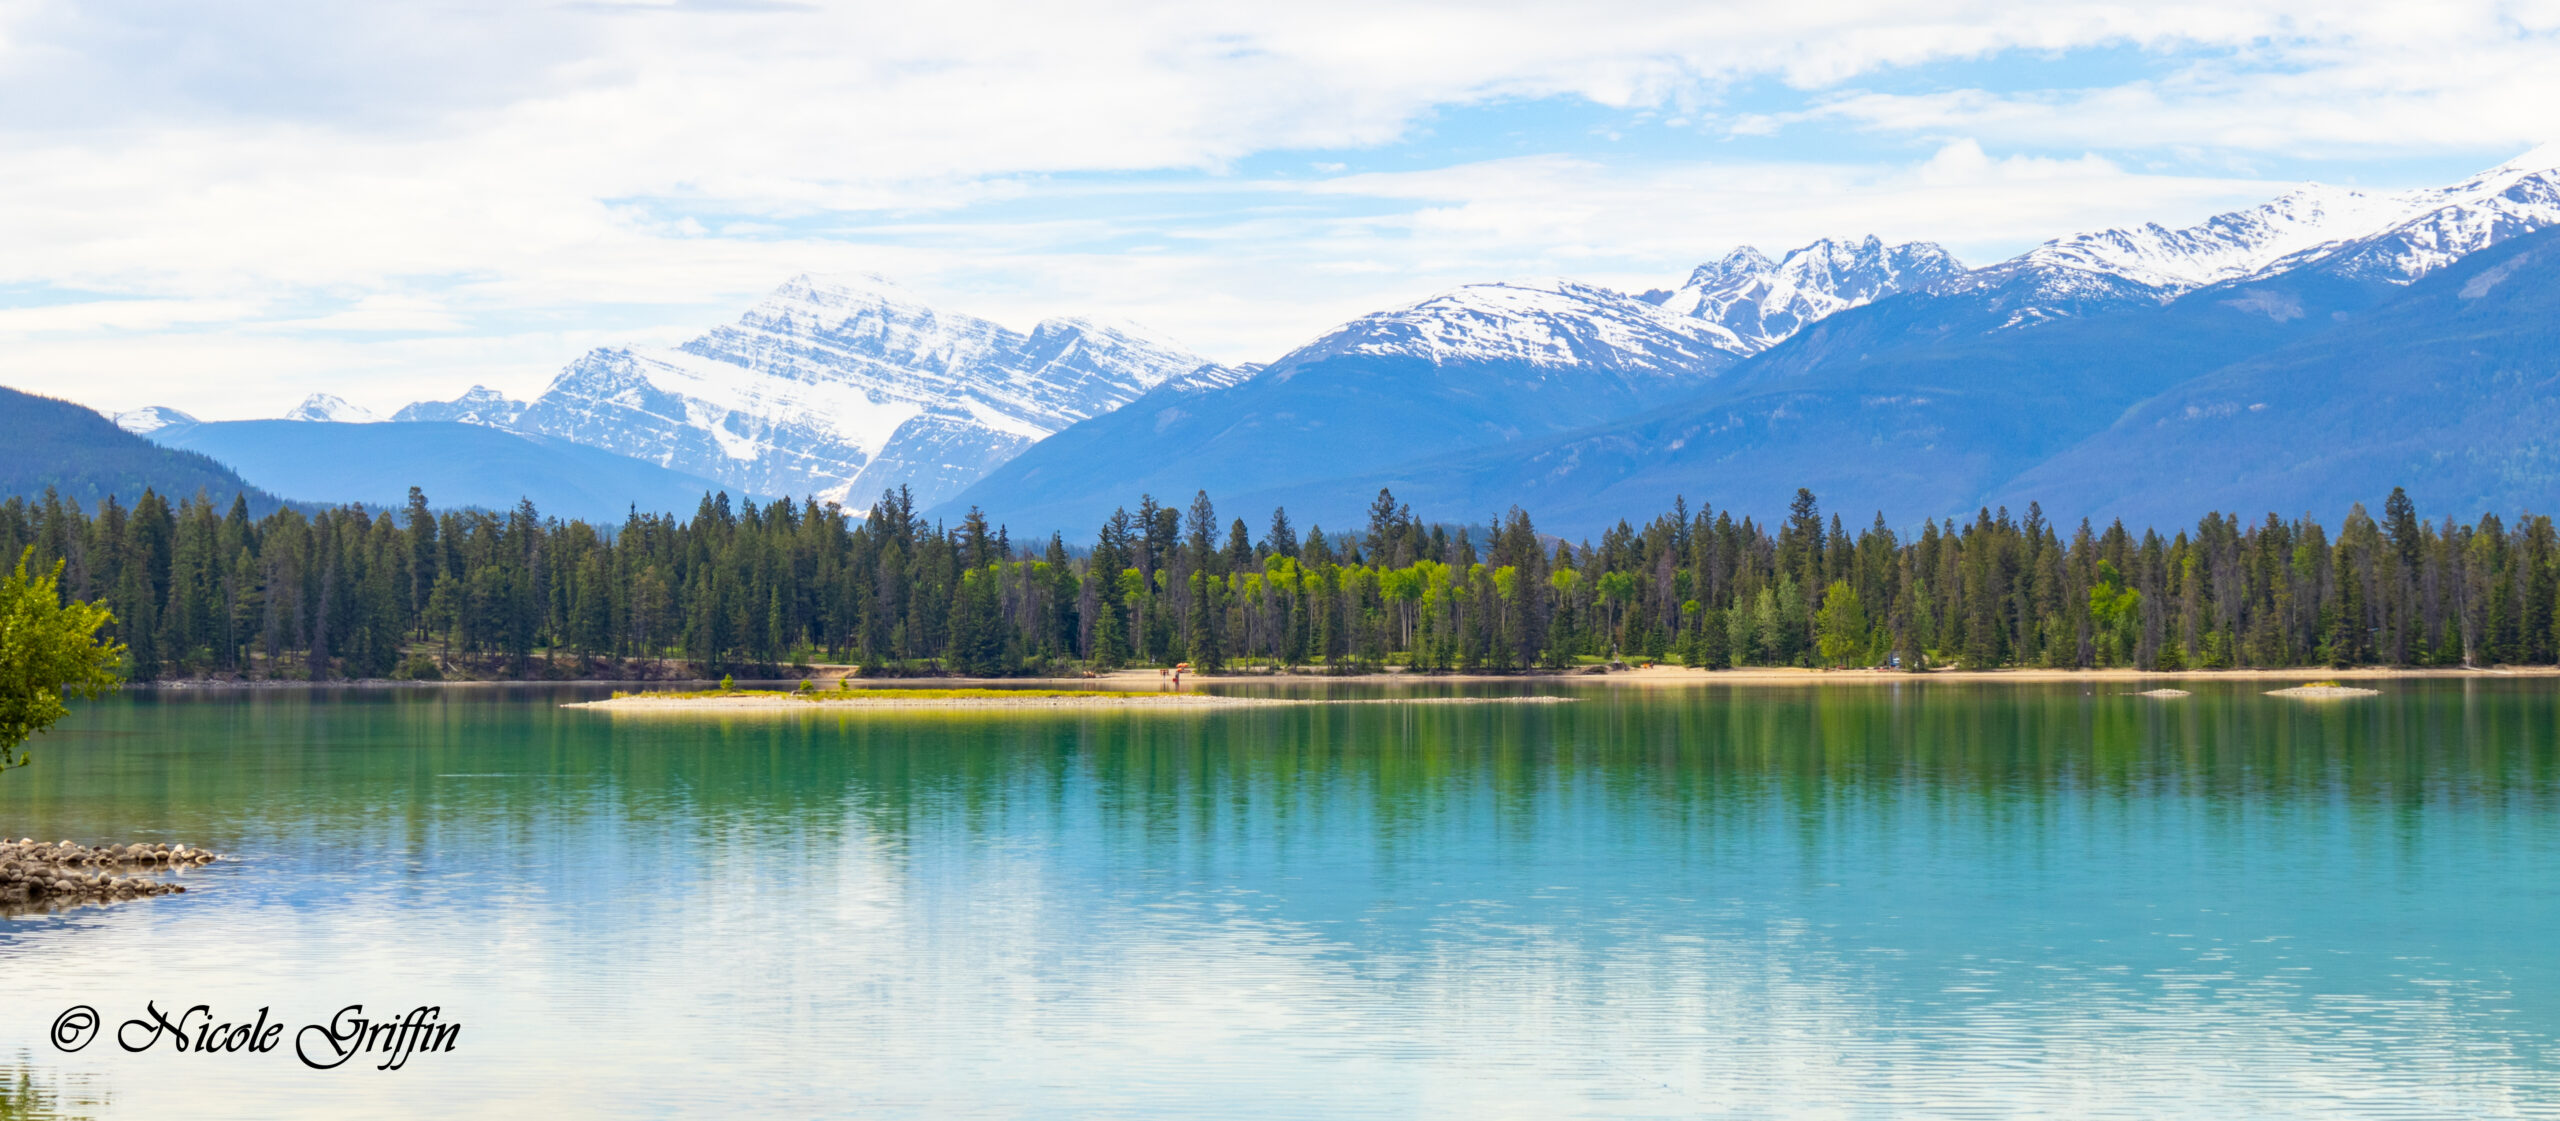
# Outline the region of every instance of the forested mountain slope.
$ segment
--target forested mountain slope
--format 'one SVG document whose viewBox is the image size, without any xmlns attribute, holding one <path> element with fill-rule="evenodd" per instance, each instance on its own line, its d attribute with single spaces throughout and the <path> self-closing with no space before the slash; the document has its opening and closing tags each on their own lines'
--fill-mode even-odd
<svg viewBox="0 0 2560 1121">
<path fill-rule="evenodd" d="M 2508 513 L 2560 506 L 2560 265 L 2560 230 L 2549 230 L 2486 249 L 2430 276 L 2388 303 L 2291 344 L 2189 380 L 2132 408 L 2106 430 L 1994 490 L 1989 501 L 2019 504 L 2027 500 L 2136 524 L 2176 524 L 2206 510 L 2336 511 L 2352 498 L 2403 484 L 2423 508 Z"/>
<path fill-rule="evenodd" d="M 253 487 L 233 471 L 205 455 L 163 447 L 122 430 L 103 415 L 77 404 L 0 387 L 0 451 L 0 497 L 19 496 L 37 500 L 49 489 L 93 512 L 109 494 L 128 506 L 147 488 L 174 499 L 202 492 L 227 504 L 234 495 L 247 495 L 255 512 L 263 513 L 276 507 L 276 498 Z M 12 558 L 0 558 L 0 564 L 14 563 Z"/>
</svg>

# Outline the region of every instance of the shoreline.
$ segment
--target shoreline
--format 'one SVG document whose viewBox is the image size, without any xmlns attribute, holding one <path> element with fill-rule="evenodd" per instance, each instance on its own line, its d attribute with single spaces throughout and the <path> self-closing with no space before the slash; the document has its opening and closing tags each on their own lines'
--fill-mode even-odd
<svg viewBox="0 0 2560 1121">
<path fill-rule="evenodd" d="M 809 693 L 744 693 L 728 695 L 624 694 L 601 700 L 566 703 L 557 707 L 624 713 L 922 711 L 986 711 L 1080 709 L 1122 711 L 1215 709 L 1380 704 L 1489 705 L 1571 703 L 1575 698 L 1556 696 L 1526 696 L 1342 699 L 1240 696 L 1187 692 L 1178 693 L 1117 690 L 1065 696 L 1043 695 L 1031 690 L 1023 697 L 981 696 L 953 697 L 865 696 L 880 690 L 858 690 Z"/>
<path fill-rule="evenodd" d="M 2323 680 L 2526 679 L 2560 680 L 2560 666 L 2479 668 L 2467 667 L 2365 667 L 2343 669 L 2312 667 L 2161 671 L 2118 668 L 2094 669 L 2053 669 L 1937 670 L 1916 672 L 1868 669 L 1824 670 L 1772 667 L 1756 667 L 1715 671 L 1698 671 L 1676 666 L 1613 672 L 1596 680 L 1637 684 L 1713 683 L 1790 684 L 1864 684 L 1933 681 L 2056 683 L 2208 682 L 2218 680 L 2241 682 Z"/>
<path fill-rule="evenodd" d="M 1659 665 L 1596 672 L 1592 669 L 1495 673 L 1419 672 L 1395 668 L 1365 672 L 1252 672 L 1186 675 L 1186 684 L 1221 685 L 1284 683 L 1379 684 L 1562 682 L 1620 685 L 1703 685 L 1712 684 L 1863 685 L 1937 681 L 2044 683 L 2077 682 L 2095 683 L 2295 680 L 2560 679 L 2560 666 L 2472 667 L 2308 667 L 2181 670 L 2003 668 L 1990 670 L 1811 669 L 1790 667 L 1748 667 L 1710 671 Z M 184 679 L 124 685 L 123 690 L 184 692 L 343 689 L 433 690 L 541 686 L 675 686 L 711 683 L 717 679 L 591 679 L 416 681 L 379 679 L 327 681 Z M 1162 695 L 1168 681 L 1152 669 L 1114 670 L 1090 677 L 853 677 L 854 691 L 970 687 L 1021 688 L 1072 688 Z M 843 673 L 802 678 L 758 678 L 753 682 L 819 682 L 823 692 L 834 693 Z"/>
</svg>

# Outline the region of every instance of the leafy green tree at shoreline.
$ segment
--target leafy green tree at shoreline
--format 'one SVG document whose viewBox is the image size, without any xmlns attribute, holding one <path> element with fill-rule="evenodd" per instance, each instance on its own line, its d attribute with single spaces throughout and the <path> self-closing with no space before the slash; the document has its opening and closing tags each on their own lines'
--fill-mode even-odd
<svg viewBox="0 0 2560 1121">
<path fill-rule="evenodd" d="M 92 511 L 56 497 L 0 502 L 0 549 L 59 573 L 59 599 L 104 608 L 95 630 L 123 647 L 130 677 L 204 676 L 273 679 L 751 675 L 801 663 L 856 663 L 867 673 L 1028 674 L 1140 666 L 1518 671 L 1627 658 L 1701 666 L 2116 667 L 2149 669 L 2537 664 L 2560 662 L 2560 541 L 2548 516 L 2427 521 L 2402 491 L 2339 522 L 2213 514 L 2175 533 L 2053 521 L 2034 505 L 1893 529 L 1881 514 L 1858 532 L 1803 490 L 1774 524 L 1689 503 L 1579 542 L 1546 536 L 1517 508 L 1476 526 L 1428 522 L 1383 490 L 1358 526 L 1301 526 L 1283 509 L 1265 519 L 1222 518 L 1206 493 L 1176 505 L 1147 496 L 1107 518 L 1081 552 L 1062 537 L 1020 540 L 975 510 L 951 526 L 927 523 L 899 491 L 858 512 L 833 503 L 706 496 L 689 518 L 634 512 L 617 527 L 546 518 L 534 509 L 437 511 L 418 493 L 400 510 L 281 510 L 253 521 L 239 499 L 105 501 Z"/>
<path fill-rule="evenodd" d="M 1827 590 L 1815 623 L 1820 635 L 1818 646 L 1824 666 L 1846 666 L 1864 654 L 1869 645 L 1868 626 L 1857 591 L 1846 580 L 1835 580 Z"/>
<path fill-rule="evenodd" d="M 91 603 L 63 601 L 58 583 L 63 564 L 58 561 L 41 576 L 30 576 L 34 547 L 22 549 L 13 572 L 0 580 L 0 771 L 28 762 L 20 746 L 68 714 L 67 697 L 93 697 L 119 684 L 118 664 L 127 651 L 116 643 L 99 638 L 98 632 L 115 621 L 110 611 Z"/>
</svg>

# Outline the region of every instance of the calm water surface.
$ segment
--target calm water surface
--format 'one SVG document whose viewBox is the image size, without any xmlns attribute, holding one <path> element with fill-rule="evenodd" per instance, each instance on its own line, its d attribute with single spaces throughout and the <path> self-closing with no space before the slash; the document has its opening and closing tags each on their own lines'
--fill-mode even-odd
<svg viewBox="0 0 2560 1121">
<path fill-rule="evenodd" d="M 664 719 L 558 709 L 577 689 L 147 694 L 88 706 L 0 781 L 0 832 L 49 838 L 183 840 L 235 854 L 165 900 L 0 919 L 0 1118 L 69 1116 L 1922 1117 L 2560 1117 L 2560 689 L 2548 682 L 2390 682 L 2383 698 L 2318 705 L 2260 696 L 2261 683 L 2213 682 L 2166 703 L 2112 685 L 1580 688 L 1558 706 L 1336 706 L 1183 713 L 919 713 Z M 390 1013 L 429 1003 L 463 1026 L 458 1053 L 317 1072 L 277 1054 L 58 1053 L 46 1039 L 56 1013 L 88 1003 L 113 1026 L 150 1002 L 307 1024 L 353 1002 Z"/>
</svg>

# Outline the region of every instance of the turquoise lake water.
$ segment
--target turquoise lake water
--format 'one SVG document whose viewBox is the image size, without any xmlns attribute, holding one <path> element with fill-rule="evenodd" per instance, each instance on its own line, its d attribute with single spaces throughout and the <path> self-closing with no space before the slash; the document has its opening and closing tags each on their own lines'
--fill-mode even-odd
<svg viewBox="0 0 2560 1121">
<path fill-rule="evenodd" d="M 2204 681 L 2183 701 L 2134 698 L 2128 685 L 1518 686 L 1580 698 L 1566 705 L 1320 706 L 1153 713 L 885 713 L 643 719 L 556 707 L 593 688 L 145 693 L 86 706 L 0 781 L 0 831 L 14 837 L 188 841 L 238 857 L 187 875 L 185 896 L 0 919 L 0 1117 L 689 1116 L 1006 1117 L 2560 1117 L 2560 685 L 2547 681 L 2387 681 L 2383 697 L 2319 704 L 2261 696 L 2268 683 Z M 426 1004 L 462 1027 L 455 1052 L 313 1071 L 292 1058 L 293 1031 L 354 1003 L 390 1016 Z M 123 1052 L 107 1037 L 149 1002 L 289 1025 L 275 1053 Z M 108 1033 L 75 1054 L 51 1046 L 50 1024 L 74 1004 L 97 1008 Z"/>
</svg>

